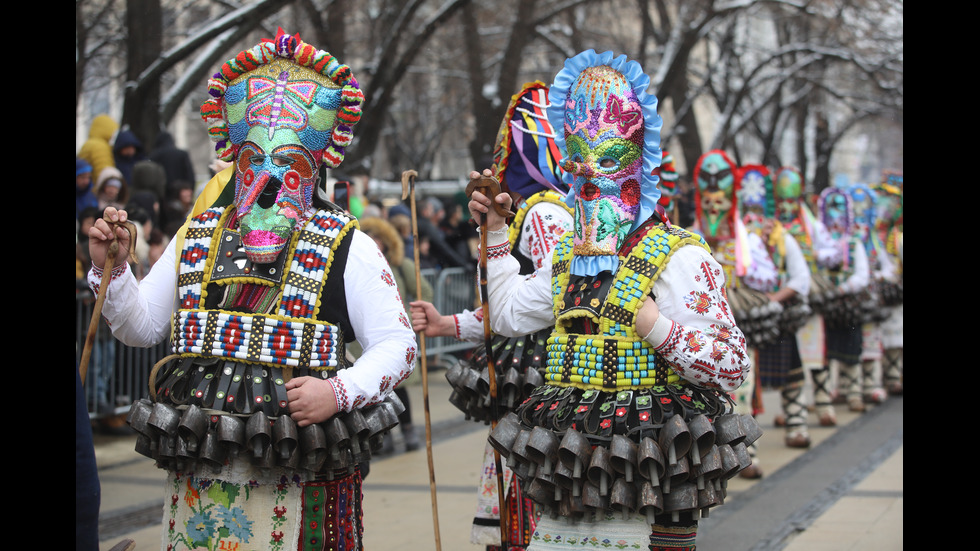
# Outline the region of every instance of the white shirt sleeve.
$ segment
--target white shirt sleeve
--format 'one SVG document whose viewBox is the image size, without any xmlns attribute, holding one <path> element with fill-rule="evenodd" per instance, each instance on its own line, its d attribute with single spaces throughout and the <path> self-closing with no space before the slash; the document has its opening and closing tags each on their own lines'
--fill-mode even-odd
<svg viewBox="0 0 980 551">
<path fill-rule="evenodd" d="M 461 312 L 453 315 L 456 330 L 455 337 L 459 340 L 474 343 L 483 343 L 485 338 L 484 331 L 483 312 L 481 308 L 474 310 L 464 310 Z"/>
<path fill-rule="evenodd" d="M 879 260 L 877 268 L 874 274 L 875 280 L 881 280 L 892 281 L 897 279 L 897 272 L 896 267 L 891 257 L 883 249 L 878 256 Z"/>
<path fill-rule="evenodd" d="M 389 266 L 374 241 L 357 229 L 352 238 L 344 275 L 348 315 L 357 340 L 363 346 L 363 353 L 350 368 L 339 371 L 337 375 L 329 380 L 334 386 L 339 409 L 347 411 L 382 401 L 394 388 L 413 372 L 417 351 L 417 343 Z"/>
<path fill-rule="evenodd" d="M 676 249 L 654 285 L 653 292 L 660 315 L 651 332 L 646 338 L 657 350 L 679 376 L 700 386 L 733 391 L 741 385 L 750 369 L 750 361 L 746 352 L 744 335 L 736 325 L 725 295 L 725 275 L 719 263 L 700 247 L 689 245 Z"/>
<path fill-rule="evenodd" d="M 859 240 L 855 240 L 854 253 L 851 259 L 852 265 L 852 273 L 841 285 L 841 291 L 845 293 L 856 293 L 866 288 L 870 282 L 870 272 L 868 259 L 866 251 L 863 245 Z"/>
<path fill-rule="evenodd" d="M 488 296 L 492 331 L 509 338 L 529 334 L 554 325 L 553 303 L 551 287 L 551 262 L 527 276 L 520 275 L 520 266 L 518 260 L 511 255 L 505 233 L 490 232 L 487 237 Z"/>
<path fill-rule="evenodd" d="M 113 271 L 101 313 L 112 330 L 113 336 L 128 346 L 139 347 L 151 347 L 170 337 L 172 315 L 177 306 L 176 289 L 176 240 L 172 239 L 158 261 L 154 264 L 149 273 L 142 281 L 137 282 L 127 264 Z M 97 295 L 103 271 L 94 267 L 88 274 L 89 285 Z"/>
<path fill-rule="evenodd" d="M 809 267 L 803 254 L 796 240 L 787 232 L 783 232 L 786 266 L 786 270 L 788 277 L 785 286 L 794 290 L 803 297 L 807 297 L 810 291 L 811 275 Z"/>
</svg>

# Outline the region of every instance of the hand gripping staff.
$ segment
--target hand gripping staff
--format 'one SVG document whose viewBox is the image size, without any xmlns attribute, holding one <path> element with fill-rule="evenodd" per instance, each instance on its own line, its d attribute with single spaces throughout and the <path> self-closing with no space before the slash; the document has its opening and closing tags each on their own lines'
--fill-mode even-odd
<svg viewBox="0 0 980 551">
<path fill-rule="evenodd" d="M 420 359 L 422 378 L 426 442 L 433 522 L 436 550 L 441 551 L 441 541 L 438 517 L 437 497 L 433 458 L 428 383 L 425 332 L 419 332 Z M 421 290 L 420 258 L 415 189 L 415 180 L 418 174 L 415 170 L 407 170 L 402 173 L 402 180 L 403 200 L 411 196 L 411 205 L 414 263 L 415 268 L 417 300 L 422 300 Z"/>
<path fill-rule="evenodd" d="M 491 333 L 487 281 L 487 220 L 486 213 L 482 213 L 480 223 L 481 242 L 479 263 L 480 267 L 480 288 L 484 327 L 485 346 L 488 365 L 492 419 L 492 428 L 496 428 L 498 416 L 497 390 L 494 352 L 492 346 L 492 331 Z M 478 178 L 471 179 L 466 188 L 466 195 L 471 198 L 473 191 L 479 191 L 485 196 L 490 198 L 494 209 L 499 215 L 506 217 L 513 217 L 514 213 L 507 210 L 494 199 L 500 192 L 499 182 L 491 176 L 482 175 Z M 494 448 L 494 457 L 498 491 L 501 538 L 501 549 L 507 549 L 509 545 L 509 531 L 507 525 L 506 498 L 502 467 L 499 451 Z"/>
<path fill-rule="evenodd" d="M 87 371 L 96 334 L 108 286 L 111 279 L 111 273 L 113 269 L 115 260 L 119 252 L 119 244 L 118 239 L 115 235 L 115 227 L 120 226 L 126 228 L 130 236 L 130 246 L 129 255 L 135 262 L 135 244 L 136 228 L 132 222 L 115 222 L 105 218 L 107 223 L 113 231 L 113 240 L 109 247 L 103 268 L 103 272 L 97 297 L 88 329 L 81 358 L 79 364 L 79 373 L 82 383 L 85 383 Z"/>
</svg>

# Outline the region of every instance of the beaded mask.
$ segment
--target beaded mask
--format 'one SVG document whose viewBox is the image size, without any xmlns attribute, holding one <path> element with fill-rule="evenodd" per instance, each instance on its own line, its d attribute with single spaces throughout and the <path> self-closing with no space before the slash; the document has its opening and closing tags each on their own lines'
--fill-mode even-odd
<svg viewBox="0 0 980 551">
<path fill-rule="evenodd" d="M 736 195 L 738 202 L 738 207 L 742 214 L 744 223 L 748 229 L 758 229 L 764 227 L 766 219 L 772 218 L 775 210 L 773 199 L 772 180 L 768 168 L 762 165 L 744 165 L 738 169 L 739 190 Z"/>
<path fill-rule="evenodd" d="M 733 235 L 732 223 L 737 214 L 735 206 L 735 194 L 738 188 L 738 182 L 735 177 L 736 164 L 721 150 L 713 150 L 701 155 L 694 169 L 695 197 L 695 205 L 698 225 L 706 238 L 727 238 Z"/>
<path fill-rule="evenodd" d="M 550 89 L 549 120 L 563 126 L 556 139 L 563 154 L 563 178 L 572 188 L 565 201 L 574 209 L 573 259 L 570 273 L 577 275 L 594 275 L 603 270 L 613 271 L 618 265 L 618 249 L 627 236 L 655 212 L 660 193 L 656 186 L 658 178 L 651 173 L 661 162 L 659 139 L 662 122 L 656 111 L 656 98 L 645 93 L 650 81 L 637 63 L 608 52 L 598 55 L 591 49 L 567 60 Z"/>
<path fill-rule="evenodd" d="M 774 184 L 774 192 L 776 200 L 776 213 L 779 220 L 784 223 L 791 223 L 800 217 L 803 187 L 803 178 L 798 169 L 790 167 L 781 167 L 776 174 Z"/>
<path fill-rule="evenodd" d="M 821 193 L 818 200 L 818 209 L 820 213 L 821 220 L 836 240 L 848 235 L 853 223 L 853 216 L 851 199 L 846 190 L 835 187 L 827 187 Z"/>
<path fill-rule="evenodd" d="M 210 99 L 200 108 L 220 159 L 235 162 L 234 218 L 229 225 L 238 224 L 246 254 L 251 261 L 262 264 L 274 261 L 289 242 L 293 231 L 307 221 L 314 211 L 313 196 L 321 163 L 334 168 L 343 161 L 344 149 L 351 142 L 353 125 L 359 121 L 363 96 L 348 66 L 340 64 L 333 56 L 302 41 L 298 35 L 287 35 L 280 30 L 274 40 L 265 40 L 224 64 L 209 82 Z"/>
</svg>

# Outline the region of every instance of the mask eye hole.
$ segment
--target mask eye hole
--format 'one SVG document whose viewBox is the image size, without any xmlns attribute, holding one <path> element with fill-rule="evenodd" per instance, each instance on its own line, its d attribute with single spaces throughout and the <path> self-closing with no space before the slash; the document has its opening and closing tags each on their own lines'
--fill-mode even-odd
<svg viewBox="0 0 980 551">
<path fill-rule="evenodd" d="M 248 161 L 251 165 L 256 166 L 261 166 L 265 161 L 265 155 L 260 154 L 256 154 L 249 157 Z"/>
<path fill-rule="evenodd" d="M 271 157 L 274 165 L 278 167 L 289 167 L 296 161 L 290 157 L 286 156 L 273 154 Z"/>
<path fill-rule="evenodd" d="M 599 164 L 602 169 L 609 170 L 613 170 L 619 167 L 619 162 L 615 159 L 611 157 L 605 157 L 599 160 Z"/>
</svg>

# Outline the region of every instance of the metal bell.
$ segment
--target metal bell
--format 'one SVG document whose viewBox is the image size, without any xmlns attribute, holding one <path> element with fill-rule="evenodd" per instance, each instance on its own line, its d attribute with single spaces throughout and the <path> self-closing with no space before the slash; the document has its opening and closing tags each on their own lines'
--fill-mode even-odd
<svg viewBox="0 0 980 551">
<path fill-rule="evenodd" d="M 197 405 L 191 405 L 184 411 L 177 428 L 177 433 L 179 437 L 187 442 L 187 451 L 191 454 L 196 454 L 199 442 L 208 431 L 209 423 L 209 418 Z"/>
<path fill-rule="evenodd" d="M 245 438 L 246 446 L 251 452 L 253 461 L 263 461 L 263 458 L 266 454 L 267 449 L 271 446 L 272 439 L 271 426 L 268 418 L 261 410 L 249 416 L 245 429 Z"/>
<path fill-rule="evenodd" d="M 200 443 L 199 460 L 214 472 L 220 471 L 224 464 L 226 453 L 224 448 L 219 441 L 218 435 L 214 432 L 208 431 Z"/>
<path fill-rule="evenodd" d="M 750 415 L 739 415 L 739 422 L 743 429 L 746 435 L 744 443 L 748 446 L 754 443 L 762 436 L 763 430 L 755 418 Z"/>
<path fill-rule="evenodd" d="M 692 462 L 695 466 L 699 465 L 703 456 L 709 452 L 715 441 L 715 432 L 709 419 L 703 414 L 699 414 L 688 421 L 687 425 L 692 437 L 691 446 L 691 458 Z"/>
<path fill-rule="evenodd" d="M 218 420 L 217 431 L 218 441 L 232 457 L 236 457 L 241 449 L 245 446 L 246 442 L 245 434 L 246 432 L 246 424 L 239 417 L 232 415 L 219 415 Z"/>
<path fill-rule="evenodd" d="M 337 469 L 348 467 L 346 461 L 349 450 L 350 437 L 345 424 L 337 417 L 333 417 L 326 421 L 324 429 L 329 445 L 328 449 L 331 469 Z"/>
<path fill-rule="evenodd" d="M 680 458 L 687 454 L 690 449 L 692 441 L 691 435 L 686 424 L 680 415 L 673 415 L 666 420 L 659 436 L 659 443 L 661 448 L 667 455 L 668 465 L 675 466 Z"/>
<path fill-rule="evenodd" d="M 313 472 L 318 472 L 326 460 L 328 453 L 328 442 L 326 434 L 320 425 L 315 423 L 306 426 L 299 429 L 299 434 L 300 448 L 302 449 L 305 459 L 303 463 L 304 468 Z"/>
<path fill-rule="evenodd" d="M 637 459 L 637 447 L 635 443 L 627 437 L 619 434 L 614 434 L 610 446 L 610 461 L 613 468 L 616 472 L 622 474 L 626 482 L 633 483 L 633 473 L 636 467 Z"/>
<path fill-rule="evenodd" d="M 638 467 L 642 475 L 649 480 L 650 484 L 654 487 L 660 487 L 660 478 L 665 469 L 665 461 L 661 450 L 656 441 L 649 437 L 644 437 L 640 443 L 638 451 Z"/>
<path fill-rule="evenodd" d="M 153 407 L 153 410 L 147 420 L 147 424 L 161 434 L 173 435 L 175 432 L 180 420 L 180 414 L 176 409 L 166 404 L 156 402 Z"/>
<path fill-rule="evenodd" d="M 611 509 L 621 513 L 623 520 L 628 520 L 631 512 L 635 510 L 636 504 L 637 490 L 635 485 L 622 478 L 617 477 L 613 485 L 609 500 Z"/>
<path fill-rule="evenodd" d="M 281 466 L 285 466 L 289 463 L 293 455 L 297 455 L 298 439 L 298 429 L 295 423 L 289 415 L 282 415 L 277 418 L 272 427 L 273 445 L 277 453 L 276 462 Z"/>
<path fill-rule="evenodd" d="M 510 453 L 519 432 L 521 432 L 520 421 L 515 413 L 509 412 L 497 422 L 497 424 L 490 433 L 488 437 L 489 442 L 502 456 L 507 457 Z"/>
<path fill-rule="evenodd" d="M 679 521 L 679 512 L 690 511 L 698 508 L 698 490 L 694 484 L 688 482 L 677 485 L 669 494 L 664 494 L 664 511 L 671 513 L 674 522 Z"/>
<path fill-rule="evenodd" d="M 686 482 L 690 477 L 690 470 L 688 458 L 685 456 L 679 459 L 674 465 L 668 465 L 666 474 L 663 483 L 663 493 L 666 495 L 672 492 L 672 488 L 679 484 Z"/>
<path fill-rule="evenodd" d="M 587 438 L 575 429 L 568 429 L 565 434 L 558 449 L 558 460 L 567 468 L 571 470 L 572 488 L 572 496 L 578 498 L 581 494 L 581 487 L 584 477 L 584 472 L 591 459 L 592 453 L 592 447 Z"/>
<path fill-rule="evenodd" d="M 531 432 L 526 449 L 528 458 L 540 466 L 542 475 L 551 475 L 554 463 L 557 459 L 557 452 L 560 441 L 557 436 L 553 431 L 537 426 Z"/>
<path fill-rule="evenodd" d="M 734 414 L 725 414 L 718 416 L 715 420 L 714 426 L 716 433 L 716 441 L 720 444 L 726 444 L 733 446 L 743 441 L 746 436 L 743 423 L 738 419 L 742 416 Z"/>
<path fill-rule="evenodd" d="M 640 486 L 639 499 L 637 509 L 638 512 L 646 517 L 648 524 L 655 524 L 655 516 L 663 513 L 664 507 L 664 500 L 660 486 L 655 486 L 649 481 L 643 481 Z"/>
<path fill-rule="evenodd" d="M 723 469 L 721 455 L 718 447 L 713 445 L 701 460 L 695 471 L 697 478 L 697 488 L 702 491 L 705 487 L 705 481 L 711 481 L 721 476 Z"/>
<path fill-rule="evenodd" d="M 588 479 L 599 488 L 600 495 L 607 496 L 609 492 L 609 487 L 614 476 L 614 470 L 610 462 L 610 454 L 608 449 L 601 445 L 596 447 L 593 452 L 587 472 Z"/>
<path fill-rule="evenodd" d="M 584 484 L 582 492 L 582 504 L 589 512 L 603 511 L 608 510 L 609 504 L 609 498 L 602 494 L 598 486 L 589 481 Z"/>
</svg>

